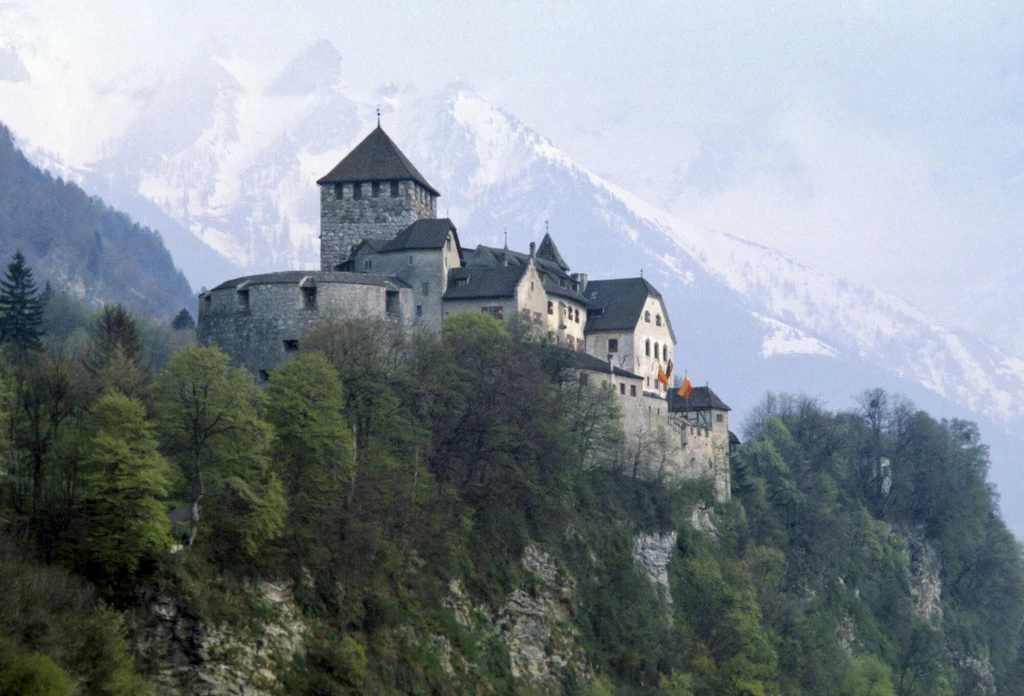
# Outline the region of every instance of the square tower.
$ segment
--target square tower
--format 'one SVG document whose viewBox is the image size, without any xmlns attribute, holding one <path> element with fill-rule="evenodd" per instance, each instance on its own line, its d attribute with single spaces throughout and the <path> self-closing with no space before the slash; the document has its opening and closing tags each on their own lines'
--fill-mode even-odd
<svg viewBox="0 0 1024 696">
<path fill-rule="evenodd" d="M 440 195 L 424 178 L 379 125 L 325 176 L 319 180 L 321 207 L 321 270 L 330 271 L 349 258 L 354 246 L 365 239 L 386 242 L 417 220 L 436 218 L 436 199 Z"/>
</svg>

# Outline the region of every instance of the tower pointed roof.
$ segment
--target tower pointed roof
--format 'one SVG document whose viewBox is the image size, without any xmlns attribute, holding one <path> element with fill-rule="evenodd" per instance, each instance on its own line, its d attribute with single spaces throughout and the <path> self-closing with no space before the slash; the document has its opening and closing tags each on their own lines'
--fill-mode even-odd
<svg viewBox="0 0 1024 696">
<path fill-rule="evenodd" d="M 344 183 L 392 180 L 414 180 L 434 195 L 439 196 L 439 192 L 431 186 L 379 125 L 326 175 L 317 181 L 317 185 Z"/>
<path fill-rule="evenodd" d="M 564 271 L 569 271 L 569 265 L 563 260 L 549 233 L 545 233 L 541 243 L 536 252 L 536 257 L 548 260 L 558 265 Z"/>
</svg>

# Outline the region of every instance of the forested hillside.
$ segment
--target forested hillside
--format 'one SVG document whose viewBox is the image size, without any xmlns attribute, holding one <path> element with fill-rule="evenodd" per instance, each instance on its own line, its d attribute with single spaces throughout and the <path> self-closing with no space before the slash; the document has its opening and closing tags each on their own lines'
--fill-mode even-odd
<svg viewBox="0 0 1024 696">
<path fill-rule="evenodd" d="M 302 340 L 303 352 L 273 373 L 265 390 L 214 348 L 185 346 L 155 370 L 133 322 L 120 312 L 99 314 L 77 353 L 8 351 L 0 382 L 3 464 L 0 515 L 0 693 L 141 694 L 145 693 L 430 694 L 915 695 L 1016 694 L 1024 683 L 1024 569 L 1020 547 L 1002 524 L 986 476 L 987 453 L 971 423 L 936 421 L 901 398 L 878 391 L 864 393 L 858 412 L 833 413 L 810 398 L 768 395 L 748 424 L 745 443 L 733 459 L 733 497 L 716 504 L 709 481 L 680 482 L 633 476 L 613 395 L 578 379 L 566 354 L 545 341 L 481 315 L 454 316 L 439 335 L 407 335 L 385 323 L 351 320 L 323 325 Z"/>
<path fill-rule="evenodd" d="M 15 146 L 9 130 L 0 123 L 0 258 L 9 259 L 16 250 L 21 250 L 35 270 L 39 283 L 50 282 L 54 288 L 67 290 L 93 304 L 119 303 L 133 311 L 148 315 L 168 317 L 193 304 L 192 291 L 183 274 L 176 269 L 158 233 L 135 224 L 128 216 L 105 205 L 100 199 L 88 196 L 75 184 L 56 179 L 30 164 Z"/>
</svg>

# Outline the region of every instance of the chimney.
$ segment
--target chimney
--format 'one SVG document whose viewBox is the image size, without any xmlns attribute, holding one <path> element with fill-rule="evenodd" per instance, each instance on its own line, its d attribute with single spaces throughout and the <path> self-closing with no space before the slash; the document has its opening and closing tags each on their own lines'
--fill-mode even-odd
<svg viewBox="0 0 1024 696">
<path fill-rule="evenodd" d="M 579 292 L 582 293 L 585 291 L 587 285 L 588 279 L 588 275 L 585 273 L 578 273 L 579 285 Z"/>
<path fill-rule="evenodd" d="M 529 254 L 531 258 L 535 258 L 536 247 L 536 243 L 531 241 L 529 245 Z"/>
</svg>

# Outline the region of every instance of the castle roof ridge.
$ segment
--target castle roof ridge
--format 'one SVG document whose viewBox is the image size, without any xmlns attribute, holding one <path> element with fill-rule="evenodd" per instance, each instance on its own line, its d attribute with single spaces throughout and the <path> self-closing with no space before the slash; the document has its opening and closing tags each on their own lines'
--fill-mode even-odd
<svg viewBox="0 0 1024 696">
<path fill-rule="evenodd" d="M 433 188 L 382 128 L 379 125 L 354 148 L 327 174 L 316 182 L 318 185 L 393 180 L 414 180 L 436 196 L 440 196 L 440 192 Z"/>
</svg>

